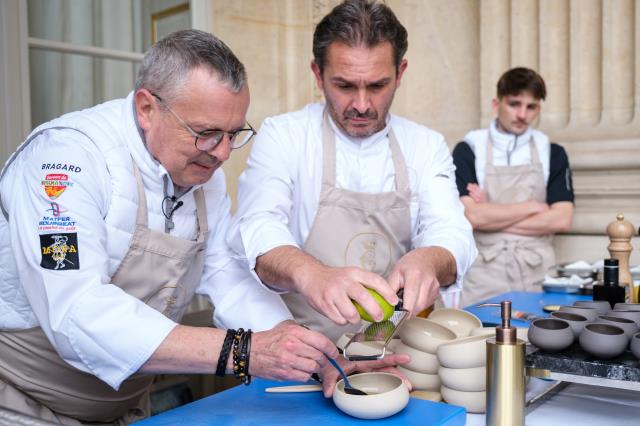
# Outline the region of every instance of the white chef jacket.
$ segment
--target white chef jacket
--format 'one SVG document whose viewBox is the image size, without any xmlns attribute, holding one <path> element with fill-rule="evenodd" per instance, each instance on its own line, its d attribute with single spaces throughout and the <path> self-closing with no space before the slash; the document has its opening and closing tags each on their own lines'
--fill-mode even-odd
<svg viewBox="0 0 640 426">
<path fill-rule="evenodd" d="M 66 129 L 49 129 L 34 139 L 17 154 L 0 182 L 1 203 L 9 216 L 8 222 L 0 215 L 0 330 L 7 330 L 40 326 L 63 359 L 77 368 L 95 375 L 117 390 L 122 381 L 142 366 L 177 324 L 109 282 L 114 270 L 108 259 L 120 246 L 126 252 L 130 235 L 104 221 L 115 204 L 112 174 L 124 173 L 116 167 L 109 168 L 103 153 L 113 140 L 92 141 L 77 131 Z M 204 272 L 197 293 L 210 296 L 215 307 L 215 322 L 222 327 L 248 327 L 263 331 L 292 316 L 279 296 L 264 289 L 231 254 L 224 239 L 230 218 L 230 203 L 222 170 L 218 170 L 204 186 L 210 234 L 207 243 Z M 164 195 L 173 195 L 173 186 L 166 170 L 147 151 L 133 119 L 133 97 L 131 93 L 127 99 L 112 101 L 112 119 L 121 134 L 110 135 L 113 139 L 124 140 L 142 174 L 147 200 L 149 228 L 164 232 L 165 223 L 161 208 Z M 76 270 L 54 270 L 41 267 L 41 250 L 38 227 L 42 225 L 43 217 L 51 217 L 52 202 L 43 191 L 43 177 L 49 172 L 65 173 L 72 184 L 55 201 L 60 209 L 59 216 L 70 218 L 64 224 L 66 232 L 77 231 L 80 269 Z M 172 235 L 193 240 L 197 234 L 193 188 L 179 199 L 185 203 L 175 214 Z M 135 217 L 137 205 L 120 202 L 116 207 L 124 210 L 124 216 Z M 93 113 L 90 109 L 76 114 L 74 118 Z"/>
<path fill-rule="evenodd" d="M 303 247 L 317 212 L 322 180 L 322 124 L 324 104 L 311 104 L 299 111 L 266 119 L 257 135 L 246 168 L 239 180 L 238 209 L 228 233 L 228 242 L 237 254 L 248 259 L 250 269 L 254 271 L 257 257 L 276 247 L 287 245 Z M 457 292 L 461 288 L 463 276 L 477 254 L 470 225 L 465 217 L 455 184 L 454 165 L 443 136 L 425 127 L 391 114 L 386 125 L 393 127 L 406 163 L 412 192 L 410 209 L 411 213 L 412 248 L 435 246 L 444 247 L 455 257 L 458 275 L 456 283 L 443 291 Z M 381 193 L 395 190 L 395 175 L 388 138 L 388 128 L 364 139 L 352 138 L 345 135 L 331 122 L 336 138 L 336 185 L 340 188 L 366 193 Z"/>
<path fill-rule="evenodd" d="M 532 136 L 536 146 L 543 171 L 545 187 L 548 183 L 550 172 L 550 140 L 544 133 L 530 127 L 521 136 L 502 132 L 496 128 L 496 120 L 492 120 L 490 128 L 471 131 L 464 137 L 464 141 L 469 145 L 475 156 L 475 167 L 476 175 L 480 187 L 484 188 L 486 157 L 486 149 L 489 132 L 493 142 L 493 166 L 515 166 L 527 164 L 531 164 L 531 151 L 529 145 L 529 141 Z"/>
</svg>

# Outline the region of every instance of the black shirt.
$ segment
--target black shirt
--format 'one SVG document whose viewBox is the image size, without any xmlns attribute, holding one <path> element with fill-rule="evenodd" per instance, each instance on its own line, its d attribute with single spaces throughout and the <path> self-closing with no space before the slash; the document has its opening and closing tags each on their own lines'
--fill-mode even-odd
<svg viewBox="0 0 640 426">
<path fill-rule="evenodd" d="M 574 198 L 571 169 L 570 168 L 567 155 L 563 147 L 554 143 L 550 143 L 550 162 L 549 177 L 547 185 L 546 203 L 550 205 L 556 202 L 567 201 L 573 202 Z M 455 147 L 453 151 L 453 161 L 456 167 L 456 182 L 460 196 L 469 195 L 466 188 L 468 183 L 478 183 L 475 166 L 475 155 L 471 148 L 465 141 L 461 141 Z"/>
</svg>

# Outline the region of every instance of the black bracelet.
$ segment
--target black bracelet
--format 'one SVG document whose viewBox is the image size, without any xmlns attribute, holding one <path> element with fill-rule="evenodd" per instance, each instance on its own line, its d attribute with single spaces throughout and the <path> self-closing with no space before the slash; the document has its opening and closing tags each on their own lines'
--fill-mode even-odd
<svg viewBox="0 0 640 426">
<path fill-rule="evenodd" d="M 225 376 L 226 368 L 227 361 L 231 350 L 234 336 L 236 331 L 232 329 L 228 329 L 226 333 L 218 360 L 215 375 L 221 377 Z"/>
</svg>

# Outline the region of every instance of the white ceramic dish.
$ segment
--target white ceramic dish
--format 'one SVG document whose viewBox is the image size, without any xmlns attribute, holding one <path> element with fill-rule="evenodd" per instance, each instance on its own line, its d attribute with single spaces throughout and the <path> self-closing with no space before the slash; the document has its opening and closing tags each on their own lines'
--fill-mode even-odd
<svg viewBox="0 0 640 426">
<path fill-rule="evenodd" d="M 437 355 L 440 365 L 449 368 L 472 368 L 486 366 L 486 339 L 492 336 L 484 335 L 472 336 L 459 339 L 440 345 L 437 351 Z"/>
<path fill-rule="evenodd" d="M 486 392 L 467 392 L 454 390 L 445 386 L 441 386 L 440 392 L 444 401 L 454 405 L 462 406 L 470 413 L 475 413 L 480 414 L 485 413 L 486 407 Z"/>
<path fill-rule="evenodd" d="M 401 365 L 405 368 L 420 373 L 437 374 L 439 365 L 439 363 L 436 355 L 425 352 L 411 347 L 405 344 L 401 342 L 393 344 L 393 351 L 398 354 L 408 354 L 411 358 L 411 362 Z"/>
<path fill-rule="evenodd" d="M 400 366 L 396 367 L 401 373 L 405 375 L 412 385 L 414 390 L 438 391 L 440 387 L 441 383 L 440 379 L 438 374 L 434 374 L 420 373 L 409 370 Z"/>
<path fill-rule="evenodd" d="M 366 395 L 351 395 L 344 392 L 344 383 L 341 379 L 336 385 L 333 396 L 334 404 L 342 411 L 354 417 L 365 419 L 378 419 L 388 417 L 401 411 L 409 403 L 409 393 L 408 389 L 400 378 L 389 373 L 374 372 L 351 375 L 348 380 L 354 388 L 367 389 L 371 394 Z M 376 389 L 375 394 L 370 389 Z"/>
<path fill-rule="evenodd" d="M 428 319 L 445 326 L 454 332 L 457 337 L 464 337 L 469 336 L 470 331 L 474 328 L 481 327 L 482 323 L 478 317 L 471 313 L 463 310 L 450 308 L 441 308 L 433 311 L 428 317 Z"/>
<path fill-rule="evenodd" d="M 433 354 L 435 354 L 439 345 L 446 342 L 454 340 L 457 336 L 454 332 L 445 326 L 424 318 L 415 317 L 406 321 L 399 332 L 402 342 L 411 347 Z"/>
<path fill-rule="evenodd" d="M 442 385 L 454 390 L 469 392 L 481 392 L 486 390 L 486 367 L 481 367 L 457 369 L 442 367 L 439 368 L 438 372 Z"/>
</svg>

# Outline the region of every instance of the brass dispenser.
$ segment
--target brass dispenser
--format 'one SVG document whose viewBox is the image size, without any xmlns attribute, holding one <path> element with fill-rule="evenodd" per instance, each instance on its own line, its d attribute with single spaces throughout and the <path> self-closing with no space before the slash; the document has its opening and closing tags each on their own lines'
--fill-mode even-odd
<svg viewBox="0 0 640 426">
<path fill-rule="evenodd" d="M 511 301 L 506 300 L 498 304 L 483 304 L 477 306 L 500 307 L 502 324 L 496 328 L 496 336 L 488 339 L 486 348 L 487 354 L 486 385 L 486 426 L 516 426 L 525 424 L 525 342 L 517 338 L 516 328 L 511 326 Z"/>
</svg>

